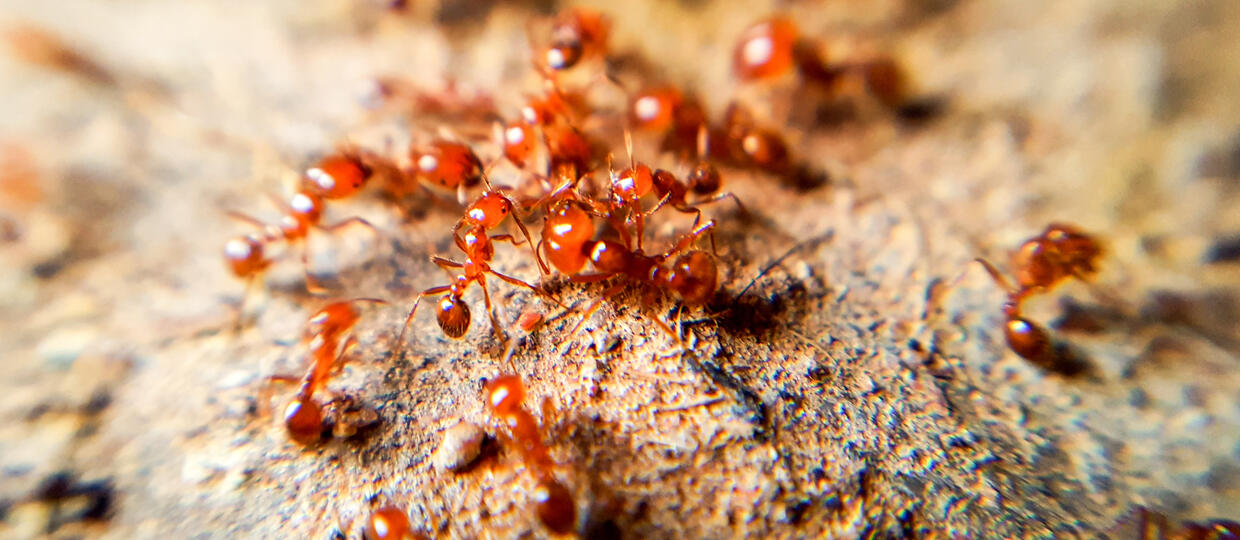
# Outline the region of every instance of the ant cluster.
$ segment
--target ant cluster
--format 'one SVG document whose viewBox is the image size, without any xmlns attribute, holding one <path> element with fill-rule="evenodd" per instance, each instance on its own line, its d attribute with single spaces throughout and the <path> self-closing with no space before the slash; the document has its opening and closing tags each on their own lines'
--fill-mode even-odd
<svg viewBox="0 0 1240 540">
<path fill-rule="evenodd" d="M 977 259 L 997 283 L 1009 293 L 1002 309 L 1005 319 L 1004 334 L 1009 347 L 1021 357 L 1046 369 L 1068 372 L 1078 371 L 1080 367 L 1071 362 L 1071 356 L 1062 345 L 1054 341 L 1046 328 L 1023 316 L 1023 304 L 1029 297 L 1047 292 L 1070 278 L 1089 281 L 1096 272 L 1103 250 L 1096 239 L 1072 225 L 1057 223 L 1048 226 L 1040 235 L 1025 241 L 1013 255 L 1010 263 L 1016 282 L 1015 286 L 986 259 Z"/>
<path fill-rule="evenodd" d="M 396 201 L 421 192 L 455 195 L 465 209 L 449 233 L 458 257 L 434 256 L 430 261 L 454 275 L 447 283 L 422 290 L 414 298 L 396 344 L 401 349 L 423 299 L 436 299 L 435 320 L 445 337 L 462 339 L 474 318 L 464 296 L 476 284 L 497 339 L 507 346 L 507 338 L 492 303 L 489 277 L 552 299 L 541 285 L 558 274 L 575 284 L 615 282 L 592 301 L 567 341 L 604 301 L 632 284 L 646 291 L 643 304 L 651 308 L 658 296 L 671 296 L 682 306 L 704 306 L 718 293 L 720 281 L 714 234 L 717 221 L 703 216 L 702 206 L 730 198 L 742 217 L 749 213 L 738 197 L 723 189 L 725 170 L 748 171 L 787 180 L 805 172 L 785 134 L 761 121 L 743 104 L 733 100 L 719 121 L 712 120 L 701 100 L 690 92 L 661 83 L 630 92 L 610 70 L 607 44 L 611 23 L 605 15 L 585 8 L 571 8 L 553 17 L 546 39 L 531 38 L 534 67 L 544 86 L 509 118 L 492 110 L 494 157 L 485 161 L 472 145 L 447 135 L 412 143 L 403 157 L 353 146 L 338 149 L 302 172 L 297 190 L 287 202 L 273 197 L 282 217 L 272 225 L 238 212 L 230 215 L 256 229 L 226 242 L 223 252 L 228 268 L 249 287 L 274 264 L 273 246 L 299 250 L 308 291 L 322 294 L 311 273 L 308 236 L 312 230 L 334 233 L 352 225 L 377 230 L 360 216 L 325 226 L 326 204 L 356 196 L 371 184 Z M 835 88 L 856 81 L 881 103 L 895 108 L 908 97 L 904 74 L 891 59 L 828 63 L 817 44 L 801 37 L 792 19 L 779 16 L 757 22 L 745 30 L 735 48 L 733 72 L 745 84 L 764 84 L 796 74 L 803 83 Z M 301 383 L 285 409 L 284 424 L 292 440 L 311 445 L 328 433 L 344 438 L 377 421 L 376 413 L 346 397 L 325 397 L 328 382 L 357 343 L 351 331 L 361 317 L 360 304 L 387 302 L 366 298 L 331 303 L 309 318 L 303 337 L 310 363 L 303 378 L 275 376 L 270 381 Z M 547 530 L 559 535 L 577 530 L 579 520 L 572 490 L 559 480 L 539 423 L 522 405 L 526 389 L 516 374 L 495 377 L 485 386 L 485 407 L 500 426 L 500 439 L 521 460 L 534 479 L 534 513 Z M 1097 251 L 1087 251 L 1088 237 L 1058 226 L 1038 240 L 1041 252 L 1028 254 L 1020 265 L 1022 288 L 1010 298 L 1008 342 L 1027 359 L 1044 361 L 1045 331 L 1019 317 L 1022 298 L 1067 277 L 1092 272 Z M 596 84 L 608 84 L 624 93 L 623 112 L 610 111 L 624 140 L 627 163 L 617 170 L 598 127 L 609 112 L 595 109 L 587 95 Z M 478 106 L 453 103 L 452 96 L 422 95 L 393 80 L 381 83 L 381 94 L 450 115 L 479 119 Z M 542 280 L 535 284 L 492 267 L 497 242 L 528 250 Z M 666 208 L 692 217 L 692 225 L 675 234 L 666 249 L 646 251 L 647 224 Z M 416 537 L 404 511 L 387 505 L 371 515 L 364 536 L 375 539 Z M 634 154 L 634 136 L 656 143 L 659 151 L 675 158 L 681 173 L 640 162 Z M 517 171 L 515 180 L 504 184 L 492 181 L 491 172 L 499 165 Z M 596 71 L 579 89 L 570 85 L 569 71 Z M 532 330 L 542 317 L 526 312 L 517 324 Z M 516 226 L 520 236 L 497 231 L 508 220 Z M 656 317 L 659 327 L 678 341 L 680 336 Z M 710 240 L 710 251 L 696 247 L 704 235 Z"/>
</svg>

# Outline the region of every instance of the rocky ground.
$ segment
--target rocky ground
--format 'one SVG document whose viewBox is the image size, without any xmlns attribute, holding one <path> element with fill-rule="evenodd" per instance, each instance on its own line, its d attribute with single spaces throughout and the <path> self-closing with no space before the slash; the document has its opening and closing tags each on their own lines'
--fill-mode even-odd
<svg viewBox="0 0 1240 540">
<path fill-rule="evenodd" d="M 650 320 L 674 313 L 670 300 L 644 306 L 640 289 L 628 288 L 589 320 L 567 355 L 560 352 L 580 316 L 514 287 L 493 286 L 503 320 L 537 309 L 549 322 L 523 340 L 511 358 L 547 431 L 558 475 L 574 491 L 587 537 L 967 537 L 1132 536 L 1134 510 L 1146 506 L 1179 521 L 1240 516 L 1240 211 L 1240 5 L 1223 0 L 1180 2 L 889 1 L 866 3 L 642 2 L 614 15 L 613 53 L 650 61 L 659 77 L 703 92 L 712 111 L 739 97 L 791 134 L 796 153 L 829 178 L 823 186 L 789 186 L 761 173 L 727 170 L 727 185 L 755 215 L 747 220 L 726 203 L 713 206 L 723 289 L 708 306 L 683 312 L 681 346 Z M 380 424 L 356 438 L 303 448 L 289 441 L 277 418 L 292 389 L 264 384 L 268 376 L 302 370 L 301 327 L 325 299 L 306 294 L 295 257 L 277 265 L 250 305 L 243 330 L 231 330 L 243 287 L 219 261 L 222 242 L 246 229 L 224 215 L 230 209 L 274 218 L 263 192 L 283 192 L 312 158 L 346 139 L 376 148 L 436 129 L 433 120 L 405 122 L 391 111 L 367 109 L 367 82 L 391 74 L 429 88 L 442 88 L 448 75 L 513 112 L 531 83 L 526 25 L 554 6 L 442 0 L 391 13 L 375 2 L 5 1 L 0 10 L 8 50 L 0 56 L 0 358 L 0 537 L 358 537 L 371 508 L 388 503 L 407 509 L 416 528 L 444 537 L 545 536 L 528 507 L 530 478 L 512 454 L 490 447 L 476 466 L 451 474 L 432 465 L 443 431 L 462 420 L 490 427 L 479 384 L 507 367 L 472 292 L 476 323 L 463 341 L 448 340 L 423 312 L 403 356 L 395 340 L 415 293 L 447 279 L 426 257 L 451 250 L 447 232 L 460 212 L 442 201 L 397 206 L 372 193 L 331 207 L 333 217 L 363 216 L 379 229 L 314 237 L 314 271 L 332 278 L 331 298 L 379 297 L 391 304 L 366 308 L 353 361 L 331 387 L 377 409 Z M 794 87 L 740 88 L 728 71 L 732 42 L 747 24 L 776 8 L 788 11 L 834 55 L 889 50 L 906 65 L 918 94 L 934 105 L 916 119 L 865 106 L 844 119 L 815 117 Z M 1097 234 L 1108 250 L 1095 283 L 1062 286 L 1029 307 L 1088 362 L 1086 373 L 1071 377 L 1041 370 L 1007 350 L 1001 331 L 1003 294 L 973 258 L 997 260 L 1052 221 L 1069 221 Z M 31 29 L 48 32 L 84 55 L 67 66 L 31 49 Z M 542 280 L 562 304 L 584 307 L 607 286 Z M 500 247 L 496 267 L 530 280 L 540 279 L 526 252 Z M 656 219 L 650 241 L 665 245 L 685 224 L 676 216 Z M 648 151 L 652 165 L 675 163 Z"/>
</svg>

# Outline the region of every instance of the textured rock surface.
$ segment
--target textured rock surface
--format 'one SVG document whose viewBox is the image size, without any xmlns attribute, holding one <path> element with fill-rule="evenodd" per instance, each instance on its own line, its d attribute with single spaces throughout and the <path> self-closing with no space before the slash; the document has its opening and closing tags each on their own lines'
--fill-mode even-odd
<svg viewBox="0 0 1240 540">
<path fill-rule="evenodd" d="M 728 185 L 761 219 L 741 221 L 726 203 L 714 207 L 725 291 L 705 309 L 684 312 L 685 354 L 649 318 L 671 313 L 671 303 L 644 310 L 635 288 L 601 308 L 566 356 L 557 352 L 578 316 L 538 302 L 526 291 L 495 287 L 505 321 L 535 306 L 550 318 L 512 357 L 553 436 L 551 451 L 596 531 L 619 529 L 625 537 L 840 536 L 946 533 L 980 537 L 1118 534 L 1138 504 L 1181 518 L 1240 517 L 1240 291 L 1235 239 L 1240 230 L 1240 63 L 1240 7 L 1229 1 L 1190 2 L 956 2 L 792 3 L 804 33 L 824 38 L 831 55 L 888 47 L 906 62 L 923 94 L 945 98 L 943 113 L 924 123 L 901 122 L 877 110 L 838 125 L 813 125 L 786 90 L 736 89 L 727 71 L 731 39 L 763 9 L 714 2 L 644 3 L 615 18 L 615 49 L 651 56 L 669 81 L 708 89 L 712 111 L 741 94 L 774 122 L 792 115 L 796 151 L 833 176 L 826 187 L 801 192 L 757 175 L 728 170 Z M 287 189 L 295 169 L 346 137 L 371 145 L 407 141 L 409 127 L 360 107 L 368 77 L 394 73 L 435 88 L 444 74 L 493 93 L 506 112 L 536 86 L 527 74 L 525 7 L 495 7 L 486 22 L 465 20 L 439 30 L 430 23 L 489 4 L 448 0 L 393 17 L 364 2 L 271 2 L 259 7 L 207 2 L 8 1 L 0 24 L 34 24 L 61 36 L 113 74 L 114 82 L 84 79 L 0 55 L 0 140 L 10 156 L 0 209 L 22 232 L 0 246 L 0 534 L 131 537 L 357 537 L 373 504 L 407 507 L 415 526 L 444 535 L 508 537 L 539 528 L 527 508 L 531 479 L 509 454 L 491 452 L 460 473 L 444 473 L 431 464 L 443 430 L 462 420 L 489 426 L 478 384 L 502 365 L 481 315 L 464 341 L 446 340 L 423 312 L 403 360 L 392 349 L 413 293 L 445 281 L 426 255 L 449 250 L 450 204 L 417 205 L 407 216 L 372 195 L 331 207 L 334 216 L 363 215 L 382 231 L 314 239 L 317 271 L 338 273 L 331 295 L 385 297 L 392 305 L 366 309 L 355 360 L 330 387 L 376 407 L 382 424 L 360 439 L 303 449 L 289 442 L 275 418 L 291 388 L 264 389 L 265 376 L 302 370 L 298 337 L 306 315 L 324 302 L 305 294 L 295 258 L 278 265 L 244 332 L 229 331 L 241 288 L 217 259 L 224 239 L 245 229 L 223 217 L 232 208 L 272 218 L 261 193 Z M 1059 334 L 1091 359 L 1092 372 L 1076 380 L 1044 373 L 1007 351 L 999 331 L 1002 294 L 972 258 L 997 259 L 1052 220 L 1071 220 L 1102 236 L 1110 252 L 1095 286 L 1065 286 L 1030 307 L 1045 322 L 1083 309 L 1094 328 L 1063 324 Z M 603 289 L 555 282 L 550 287 L 565 304 L 583 306 Z M 501 247 L 497 267 L 535 280 L 526 253 Z M 39 190 L 12 189 L 13 163 L 32 163 Z M 654 227 L 658 244 L 685 225 L 673 216 Z"/>
</svg>

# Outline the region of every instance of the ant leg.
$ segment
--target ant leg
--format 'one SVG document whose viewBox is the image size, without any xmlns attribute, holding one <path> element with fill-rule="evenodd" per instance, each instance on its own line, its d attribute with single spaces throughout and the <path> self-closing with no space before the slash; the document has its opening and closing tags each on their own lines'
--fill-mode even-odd
<svg viewBox="0 0 1240 540">
<path fill-rule="evenodd" d="M 701 205 L 710 204 L 729 198 L 733 200 L 742 216 L 747 217 L 751 216 L 751 215 L 747 208 L 736 195 L 730 192 L 724 192 L 713 195 L 709 198 L 688 203 L 688 206 L 696 207 Z"/>
<path fill-rule="evenodd" d="M 294 384 L 302 381 L 304 377 L 282 374 L 268 376 L 264 379 L 264 383 L 260 389 L 258 399 L 260 404 L 269 405 L 271 397 L 273 384 Z M 261 414 L 260 418 L 267 418 L 266 414 L 269 410 L 268 406 L 260 406 Z"/>
<path fill-rule="evenodd" d="M 493 235 L 489 237 L 491 240 L 496 242 L 501 241 L 505 241 L 510 243 L 515 246 L 519 246 L 525 243 L 527 241 L 517 238 L 510 234 L 501 234 L 499 235 Z M 539 244 L 541 246 L 541 240 Z"/>
<path fill-rule="evenodd" d="M 667 204 L 671 196 L 671 192 L 669 191 L 657 202 L 655 206 L 645 212 L 645 217 L 649 217 L 651 216 L 665 205 Z"/>
<path fill-rule="evenodd" d="M 991 277 L 999 286 L 1010 294 L 1016 294 L 1017 290 L 1005 276 L 1003 276 L 993 264 L 984 258 L 978 257 L 973 260 L 981 264 Z"/>
<path fill-rule="evenodd" d="M 603 301 L 623 290 L 625 283 L 619 283 L 607 289 L 597 298 L 593 300 L 591 304 L 586 310 L 581 319 L 574 327 L 564 341 L 565 345 L 560 352 L 561 356 L 566 355 L 574 343 L 576 336 L 594 313 L 601 306 Z M 585 276 L 574 276 L 574 278 L 581 277 L 587 277 L 591 278 L 602 277 L 611 277 L 611 275 L 605 274 L 596 274 Z"/>
<path fill-rule="evenodd" d="M 644 219 L 642 210 L 639 201 L 634 200 L 632 204 L 632 211 L 635 216 L 636 231 L 637 239 L 637 251 L 642 251 L 644 234 Z"/>
<path fill-rule="evenodd" d="M 703 224 L 695 227 L 687 233 L 685 233 L 675 245 L 662 255 L 666 258 L 683 251 L 687 249 L 703 234 L 710 233 L 712 240 L 712 249 L 714 249 L 713 236 L 712 230 L 715 225 L 715 221 L 711 220 Z"/>
<path fill-rule="evenodd" d="M 310 250 L 309 241 L 304 239 L 301 243 L 301 260 L 306 288 L 308 293 L 317 296 L 324 296 L 328 293 L 328 289 L 320 285 L 318 278 L 314 277 L 310 267 Z"/>
<path fill-rule="evenodd" d="M 232 219 L 254 227 L 265 232 L 269 228 L 267 224 L 256 218 L 240 212 L 234 211 L 227 211 L 226 216 Z"/>
<path fill-rule="evenodd" d="M 234 333 L 240 333 L 243 328 L 246 306 L 247 308 L 247 301 L 252 294 L 252 290 L 257 279 L 255 276 L 251 276 L 246 279 L 241 298 L 238 305 L 236 317 L 234 321 L 233 328 Z"/>
<path fill-rule="evenodd" d="M 436 255 L 431 257 L 431 261 L 445 270 L 449 270 L 463 268 L 466 264 L 459 262 Z"/>
<path fill-rule="evenodd" d="M 424 297 L 431 295 L 442 294 L 451 290 L 451 286 L 445 285 L 427 289 L 420 293 L 414 303 L 405 321 L 397 340 L 398 352 L 403 354 L 405 341 L 405 335 L 414 317 L 417 308 Z"/>
<path fill-rule="evenodd" d="M 526 282 L 518 278 L 513 277 L 494 270 L 495 269 L 488 269 L 487 272 L 504 281 L 510 284 L 530 289 L 541 296 L 546 297 L 559 306 L 564 307 L 562 303 L 552 297 L 540 288 Z"/>
<path fill-rule="evenodd" d="M 526 226 L 516 214 L 516 209 L 519 205 L 511 198 L 504 194 L 504 198 L 512 209 L 512 219 L 516 224 L 522 234 L 530 245 L 532 253 L 536 260 L 542 275 L 546 275 L 550 273 L 550 269 L 542 258 L 540 253 L 535 247 L 530 234 Z"/>
<path fill-rule="evenodd" d="M 500 344 L 507 347 L 507 337 L 494 313 L 493 306 L 489 294 L 489 289 L 486 283 L 485 274 L 480 274 L 478 282 L 483 292 L 484 298 L 484 303 L 487 313 Z"/>
</svg>

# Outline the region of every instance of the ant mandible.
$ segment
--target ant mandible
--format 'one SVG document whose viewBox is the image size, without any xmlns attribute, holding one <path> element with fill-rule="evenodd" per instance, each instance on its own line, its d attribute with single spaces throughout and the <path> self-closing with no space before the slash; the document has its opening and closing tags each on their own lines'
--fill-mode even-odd
<svg viewBox="0 0 1240 540">
<path fill-rule="evenodd" d="M 485 384 L 486 404 L 491 414 L 503 427 L 521 459 L 536 479 L 536 485 L 533 495 L 539 520 L 548 529 L 557 534 L 566 534 L 573 531 L 577 524 L 577 509 L 571 493 L 554 475 L 553 470 L 555 466 L 544 443 L 537 420 L 522 406 L 525 390 L 519 376 L 505 373 Z"/>
<path fill-rule="evenodd" d="M 315 402 L 314 396 L 325 387 L 333 372 L 342 367 L 344 358 L 348 351 L 357 344 L 356 337 L 348 334 L 361 317 L 356 305 L 360 303 L 387 304 L 383 300 L 371 298 L 359 298 L 326 305 L 308 319 L 303 339 L 307 341 L 311 360 L 310 366 L 301 380 L 301 386 L 284 410 L 284 424 L 291 438 L 300 444 L 308 445 L 318 441 L 324 431 L 330 429 L 339 437 L 348 437 L 362 424 L 374 421 L 372 415 L 362 414 L 363 421 L 352 421 L 344 416 L 353 412 L 349 398 L 335 398 L 325 406 Z M 268 379 L 273 382 L 296 382 L 296 378 L 284 376 L 273 376 Z"/>
</svg>

